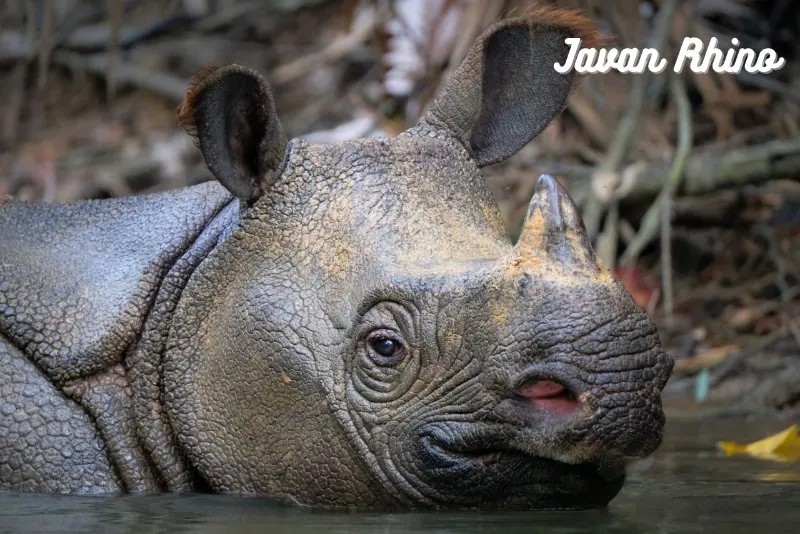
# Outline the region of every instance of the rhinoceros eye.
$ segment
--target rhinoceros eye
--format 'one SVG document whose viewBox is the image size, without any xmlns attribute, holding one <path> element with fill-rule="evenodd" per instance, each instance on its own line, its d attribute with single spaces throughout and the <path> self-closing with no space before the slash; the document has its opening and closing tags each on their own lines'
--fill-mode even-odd
<svg viewBox="0 0 800 534">
<path fill-rule="evenodd" d="M 371 357 L 376 364 L 383 366 L 394 366 L 401 362 L 406 353 L 406 349 L 403 343 L 397 339 L 382 333 L 378 333 L 369 337 L 368 342 Z"/>
</svg>

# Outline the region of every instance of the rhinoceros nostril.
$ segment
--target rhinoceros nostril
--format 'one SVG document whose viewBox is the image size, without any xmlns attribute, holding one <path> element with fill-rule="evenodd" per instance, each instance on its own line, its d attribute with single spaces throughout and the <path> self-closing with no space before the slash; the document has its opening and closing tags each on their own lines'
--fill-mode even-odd
<svg viewBox="0 0 800 534">
<path fill-rule="evenodd" d="M 519 395 L 529 400 L 535 409 L 541 410 L 563 418 L 570 416 L 575 412 L 578 406 L 578 402 L 575 396 L 563 385 L 551 380 L 540 380 L 524 386 L 519 392 Z"/>
</svg>

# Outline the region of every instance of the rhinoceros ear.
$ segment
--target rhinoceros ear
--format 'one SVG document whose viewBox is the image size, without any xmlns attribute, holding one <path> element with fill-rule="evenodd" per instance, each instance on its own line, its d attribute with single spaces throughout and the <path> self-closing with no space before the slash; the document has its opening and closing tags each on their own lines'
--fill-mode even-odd
<svg viewBox="0 0 800 534">
<path fill-rule="evenodd" d="M 235 196 L 249 201 L 256 200 L 277 177 L 277 172 L 282 164 L 287 143 L 275 110 L 274 101 L 268 84 L 260 74 L 250 69 L 236 65 L 202 71 L 193 78 L 179 111 L 179 121 L 190 135 L 194 137 L 211 172 Z"/>
<path fill-rule="evenodd" d="M 565 43 L 565 38 L 576 37 L 582 38 L 582 46 L 592 46 L 596 41 L 596 31 L 592 22 L 576 11 L 547 8 L 537 8 L 501 21 L 488 28 L 475 42 L 464 60 L 420 121 L 450 131 L 470 147 L 479 166 L 493 164 L 514 154 L 544 129 L 563 108 L 571 86 L 571 73 L 559 74 L 554 67 L 555 63 L 564 63 L 571 48 Z"/>
</svg>

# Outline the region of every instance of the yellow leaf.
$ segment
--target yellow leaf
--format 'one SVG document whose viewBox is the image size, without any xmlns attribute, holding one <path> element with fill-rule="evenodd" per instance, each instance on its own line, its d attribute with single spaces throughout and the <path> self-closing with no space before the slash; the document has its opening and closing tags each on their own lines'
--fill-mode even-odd
<svg viewBox="0 0 800 534">
<path fill-rule="evenodd" d="M 797 425 L 794 425 L 781 432 L 755 442 L 748 444 L 742 444 L 724 441 L 718 443 L 719 448 L 724 452 L 726 456 L 731 456 L 737 454 L 746 454 L 757 458 L 788 462 L 792 462 L 800 460 L 800 439 Z"/>
</svg>

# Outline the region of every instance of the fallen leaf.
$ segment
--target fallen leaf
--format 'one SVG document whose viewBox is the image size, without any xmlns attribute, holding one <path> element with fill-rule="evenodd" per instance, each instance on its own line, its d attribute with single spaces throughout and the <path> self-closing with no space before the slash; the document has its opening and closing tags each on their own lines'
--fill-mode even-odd
<svg viewBox="0 0 800 534">
<path fill-rule="evenodd" d="M 732 313 L 724 318 L 725 322 L 731 327 L 739 329 L 743 329 L 751 325 L 756 318 L 756 309 L 753 307 L 741 307 Z"/>
<path fill-rule="evenodd" d="M 760 336 L 766 335 L 780 328 L 781 326 L 779 317 L 773 315 L 771 316 L 765 316 L 756 321 L 753 327 L 753 334 Z"/>
<path fill-rule="evenodd" d="M 692 374 L 698 372 L 702 369 L 712 368 L 718 365 L 722 362 L 731 354 L 740 349 L 737 345 L 729 344 L 710 349 L 694 356 L 689 358 L 679 360 L 675 361 L 674 372 L 680 374 Z"/>
<path fill-rule="evenodd" d="M 797 425 L 793 425 L 783 431 L 755 442 L 748 444 L 741 444 L 733 442 L 723 441 L 718 443 L 719 448 L 724 452 L 726 456 L 731 456 L 739 454 L 744 454 L 762 459 L 786 462 L 792 462 L 800 460 L 800 437 L 798 437 L 798 429 Z"/>
<path fill-rule="evenodd" d="M 646 311 L 651 307 L 654 299 L 657 299 L 660 293 L 660 289 L 657 285 L 651 284 L 644 280 L 644 271 L 639 267 L 634 265 L 632 266 L 617 266 L 614 272 L 618 279 L 629 292 L 638 306 Z"/>
</svg>

